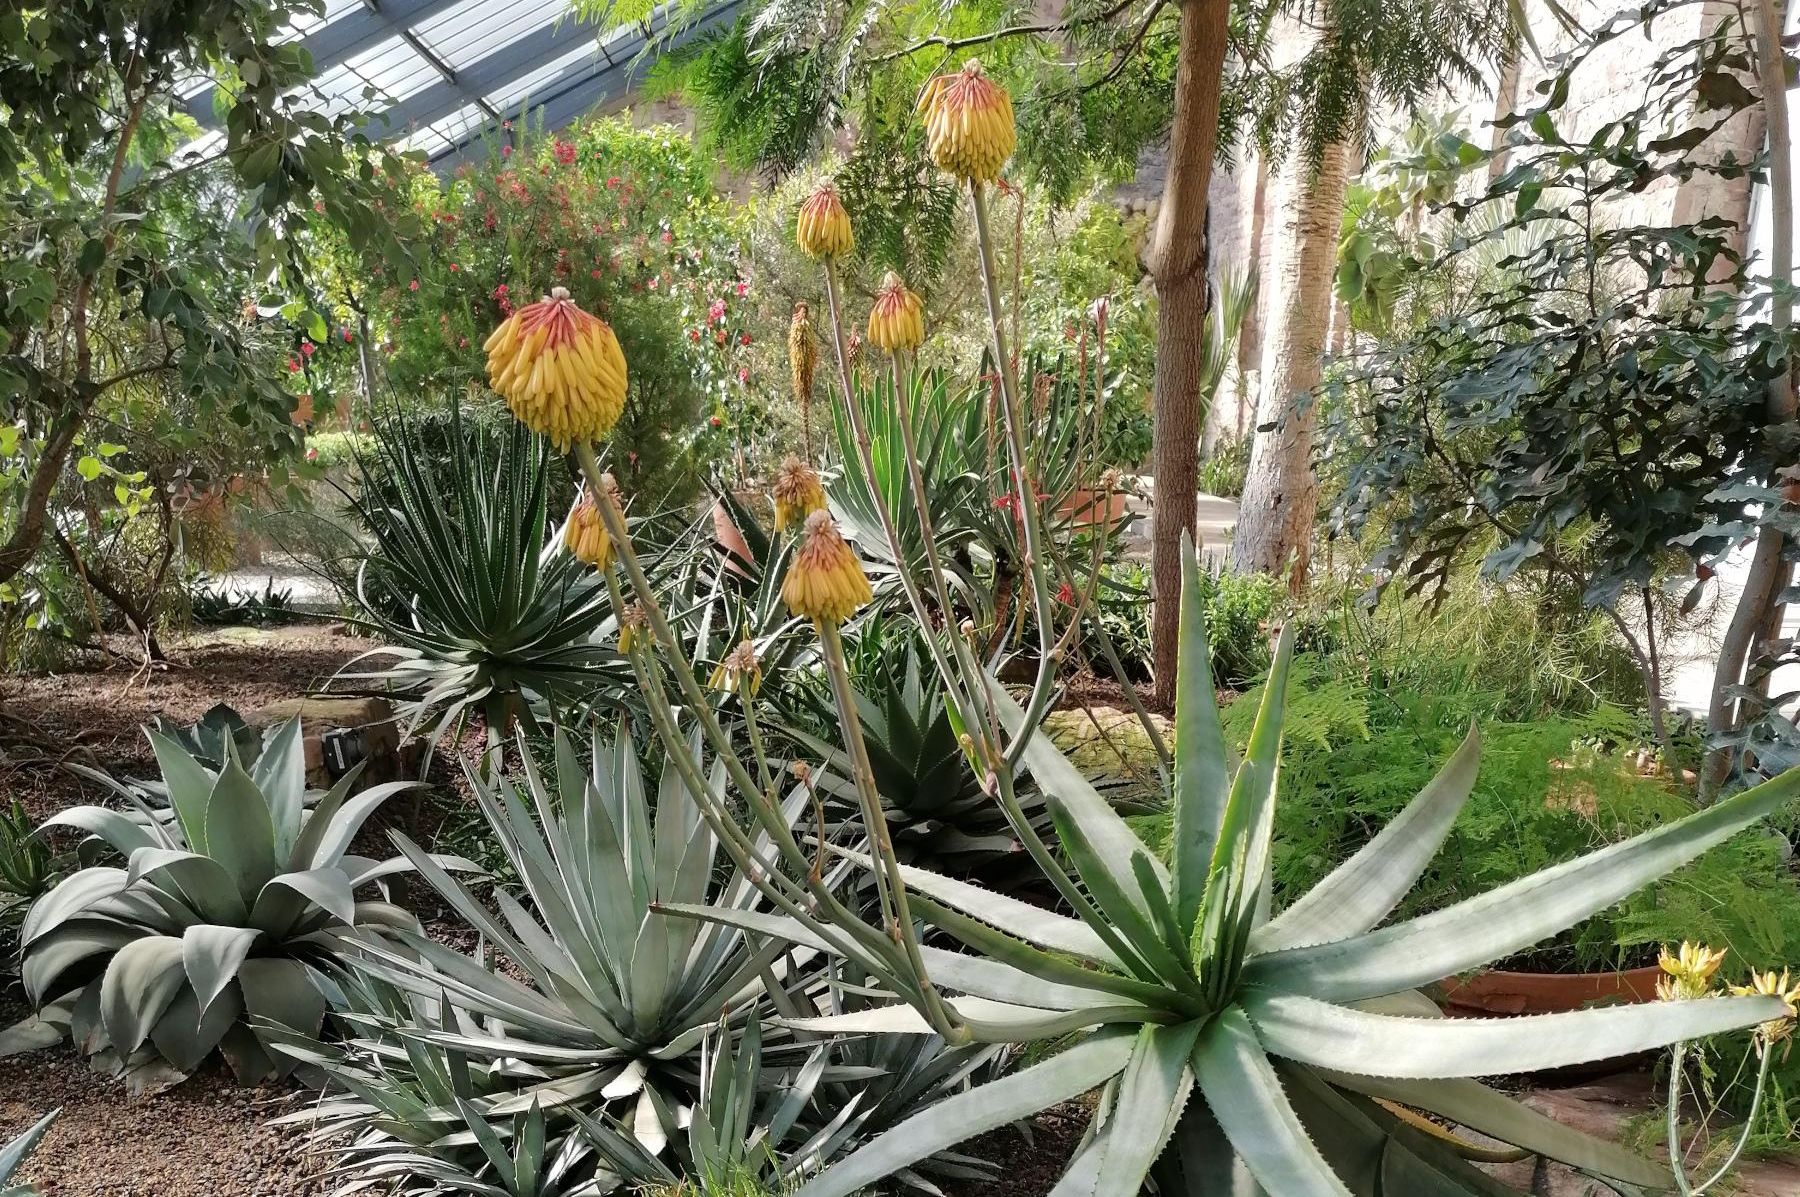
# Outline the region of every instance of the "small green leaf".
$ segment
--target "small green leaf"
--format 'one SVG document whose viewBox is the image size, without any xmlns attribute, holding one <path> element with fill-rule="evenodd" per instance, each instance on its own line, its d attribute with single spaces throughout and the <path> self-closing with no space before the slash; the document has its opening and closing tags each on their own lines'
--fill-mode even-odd
<svg viewBox="0 0 1800 1197">
<path fill-rule="evenodd" d="M 77 471 L 84 481 L 93 482 L 103 473 L 105 468 L 99 459 L 91 455 L 84 455 L 77 461 Z"/>
</svg>

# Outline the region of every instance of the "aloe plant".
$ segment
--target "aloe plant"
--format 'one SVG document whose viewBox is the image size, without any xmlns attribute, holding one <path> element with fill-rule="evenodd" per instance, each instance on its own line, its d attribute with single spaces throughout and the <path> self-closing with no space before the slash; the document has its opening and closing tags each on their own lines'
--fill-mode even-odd
<svg viewBox="0 0 1800 1197">
<path fill-rule="evenodd" d="M 1398 1124 L 1383 1102 L 1421 1109 L 1611 1181 L 1658 1188 L 1668 1172 L 1616 1146 L 1554 1123 L 1472 1078 L 1604 1059 L 1786 1017 L 1782 1002 L 1757 997 L 1715 998 L 1491 1021 L 1439 1019 L 1419 988 L 1531 946 L 1685 862 L 1800 795 L 1800 773 L 1791 773 L 1678 822 L 1419 918 L 1383 926 L 1441 843 L 1472 787 L 1480 747 L 1475 732 L 1392 825 L 1285 911 L 1269 910 L 1267 876 L 1291 632 L 1281 641 L 1243 762 L 1232 768 L 1215 706 L 1196 562 L 1186 553 L 1173 789 L 1173 865 L 1166 868 L 1046 738 L 1030 731 L 1022 757 L 1045 791 L 1072 872 L 1053 877 L 1074 914 L 1050 912 L 917 867 L 900 869 L 916 911 L 973 953 L 959 959 L 931 958 L 931 982 L 949 992 L 956 1033 L 975 1041 L 1036 1042 L 1086 1030 L 1076 1043 L 1024 1071 L 950 1098 L 880 1136 L 804 1186 L 800 1197 L 846 1197 L 925 1156 L 1098 1087 L 1102 1094 L 1092 1133 L 1055 1190 L 1058 1196 L 1130 1192 L 1151 1177 L 1163 1193 L 1250 1193 L 1249 1179 L 1275 1197 L 1306 1194 L 1490 1193 L 1494 1183 L 1435 1140 Z M 806 1031 L 929 1034 L 936 1030 L 917 1000 L 795 1024 Z M 788 917 L 684 907 L 683 915 L 755 927 L 828 952 L 836 946 Z M 995 685 L 988 696 L 1009 731 L 1023 728 L 1022 711 Z"/>
<path fill-rule="evenodd" d="M 380 862 L 350 854 L 351 843 L 370 813 L 410 783 L 382 784 L 354 794 L 355 769 L 308 809 L 300 720 L 278 726 L 248 771 L 228 740 L 223 764 L 215 773 L 165 735 L 149 732 L 174 817 L 160 820 L 130 787 L 114 784 L 137 817 L 99 806 L 76 806 L 52 816 L 44 826 L 74 828 L 99 838 L 124 857 L 124 868 L 105 864 L 77 871 L 33 904 L 21 927 L 22 979 L 42 1018 L 65 1021 L 80 1051 L 140 1089 L 182 1080 L 217 1048 L 245 1084 L 289 1072 L 292 1062 L 272 1056 L 250 1020 L 260 1018 L 310 1033 L 318 1031 L 328 1002 L 319 967 L 336 956 L 335 935 L 349 928 L 414 927 L 412 915 L 379 898 L 358 899 L 357 892 L 408 866 L 402 859 Z M 462 863 L 442 858 L 432 868 Z"/>
<path fill-rule="evenodd" d="M 60 1113 L 60 1108 L 47 1114 L 32 1126 L 0 1147 L 0 1197 L 37 1197 L 38 1190 L 29 1184 L 14 1184 L 13 1178 L 18 1169 L 29 1156 Z"/>
</svg>

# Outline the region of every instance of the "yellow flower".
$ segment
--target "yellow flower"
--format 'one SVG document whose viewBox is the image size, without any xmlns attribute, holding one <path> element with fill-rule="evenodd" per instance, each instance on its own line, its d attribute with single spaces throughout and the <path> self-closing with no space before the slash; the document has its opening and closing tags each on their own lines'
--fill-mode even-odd
<svg viewBox="0 0 1800 1197">
<path fill-rule="evenodd" d="M 810 403 L 818 358 L 818 350 L 807 302 L 795 302 L 789 333 L 788 347 L 793 392 L 797 402 L 804 406 Z"/>
<path fill-rule="evenodd" d="M 1667 976 L 1657 982 L 1657 996 L 1664 1000 L 1689 1000 L 1706 996 L 1711 992 L 1713 977 L 1725 959 L 1725 951 L 1711 949 L 1702 944 L 1695 944 L 1683 941 L 1677 954 L 1672 954 L 1664 947 L 1657 962 Z"/>
<path fill-rule="evenodd" d="M 858 559 L 844 540 L 828 512 L 820 509 L 807 517 L 802 541 L 790 565 L 782 587 L 782 597 L 794 615 L 823 623 L 841 624 L 872 598 L 870 586 Z"/>
<path fill-rule="evenodd" d="M 924 338 L 921 297 L 908 289 L 901 278 L 892 270 L 884 275 L 868 318 L 868 340 L 889 353 L 916 349 Z"/>
<path fill-rule="evenodd" d="M 618 340 L 607 323 L 579 308 L 560 286 L 539 302 L 523 306 L 493 331 L 485 343 L 489 379 L 494 390 L 504 398 L 513 414 L 531 429 L 550 438 L 559 450 L 566 452 L 572 443 L 599 441 L 611 431 L 624 407 L 627 383 L 627 367 Z"/>
<path fill-rule="evenodd" d="M 781 463 L 773 487 L 775 530 L 779 533 L 791 526 L 800 526 L 812 513 L 826 508 L 826 500 L 819 477 L 807 463 L 791 453 Z"/>
<path fill-rule="evenodd" d="M 573 509 L 564 530 L 565 545 L 578 560 L 604 570 L 612 561 L 613 545 L 592 495 L 585 492 Z"/>
<path fill-rule="evenodd" d="M 712 688 L 725 692 L 754 695 L 760 687 L 762 677 L 756 652 L 753 644 L 747 637 L 729 652 L 712 673 L 709 682 Z"/>
<path fill-rule="evenodd" d="M 626 606 L 619 618 L 618 650 L 621 655 L 629 655 L 635 646 L 642 641 L 649 641 L 647 616 L 641 604 L 634 602 Z"/>
<path fill-rule="evenodd" d="M 917 107 L 924 115 L 931 158 L 942 171 L 957 177 L 985 183 L 994 182 L 1017 145 L 1012 105 L 1006 90 L 983 75 L 979 61 L 971 58 L 958 73 L 934 77 L 924 87 Z"/>
<path fill-rule="evenodd" d="M 827 183 L 820 186 L 800 207 L 796 227 L 796 241 L 800 248 L 811 257 L 839 257 L 849 253 L 855 244 L 848 215 L 833 187 Z"/>
<path fill-rule="evenodd" d="M 1773 996 L 1784 1002 L 1788 1012 L 1786 1017 L 1765 1022 L 1758 1026 L 1757 1033 L 1760 1044 L 1766 1047 L 1785 1041 L 1792 1035 L 1796 1018 L 1800 1018 L 1800 979 L 1791 979 L 1789 970 L 1784 968 L 1781 973 L 1752 971 L 1750 986 L 1731 986 L 1731 992 L 1738 996 Z"/>
</svg>

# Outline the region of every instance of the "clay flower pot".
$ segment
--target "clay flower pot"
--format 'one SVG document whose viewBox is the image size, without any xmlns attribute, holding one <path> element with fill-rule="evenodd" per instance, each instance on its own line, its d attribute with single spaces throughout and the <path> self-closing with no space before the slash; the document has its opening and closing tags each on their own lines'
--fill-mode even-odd
<svg viewBox="0 0 1800 1197">
<path fill-rule="evenodd" d="M 1059 512 L 1068 515 L 1072 524 L 1078 527 L 1097 526 L 1114 527 L 1127 513 L 1127 495 L 1121 491 L 1077 488 L 1059 505 Z"/>
</svg>

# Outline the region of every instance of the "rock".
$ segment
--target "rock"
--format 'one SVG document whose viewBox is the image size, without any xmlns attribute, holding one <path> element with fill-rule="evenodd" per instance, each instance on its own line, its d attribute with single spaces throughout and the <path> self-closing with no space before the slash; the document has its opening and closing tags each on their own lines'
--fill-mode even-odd
<svg viewBox="0 0 1800 1197">
<path fill-rule="evenodd" d="M 247 721 L 260 729 L 296 716 L 301 718 L 305 761 L 309 786 L 327 787 L 359 760 L 366 761 L 359 785 L 398 780 L 403 774 L 399 729 L 389 702 L 379 697 L 306 697 L 272 702 L 246 717 Z M 329 760 L 326 749 L 329 738 L 333 749 Z"/>
</svg>

